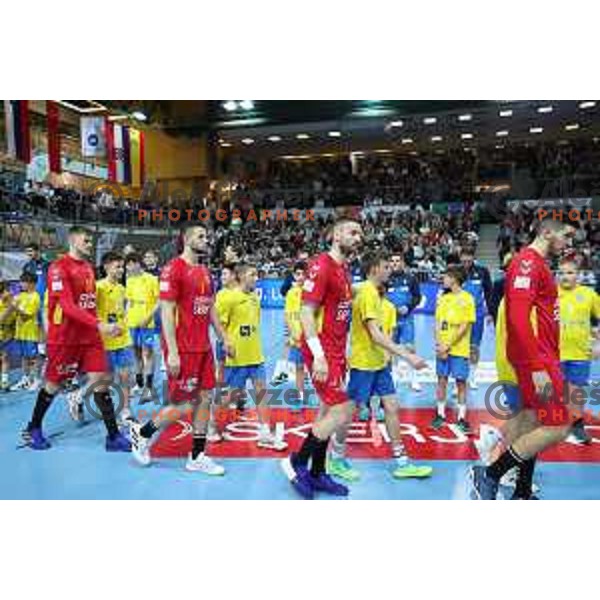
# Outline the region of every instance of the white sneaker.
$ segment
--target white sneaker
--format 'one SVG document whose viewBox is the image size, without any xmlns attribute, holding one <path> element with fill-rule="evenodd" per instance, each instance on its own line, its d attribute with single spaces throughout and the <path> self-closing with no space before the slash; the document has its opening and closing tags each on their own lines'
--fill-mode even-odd
<svg viewBox="0 0 600 600">
<path fill-rule="evenodd" d="M 422 390 L 423 389 L 421 384 L 417 381 L 413 381 L 411 385 L 411 389 L 415 392 L 421 392 Z"/>
<path fill-rule="evenodd" d="M 479 389 L 479 386 L 477 381 L 474 378 L 469 380 L 469 389 L 473 390 L 474 391 Z"/>
<path fill-rule="evenodd" d="M 15 391 L 26 390 L 29 388 L 30 382 L 28 378 L 26 377 L 22 377 L 18 382 L 9 387 L 9 391 Z"/>
<path fill-rule="evenodd" d="M 84 411 L 82 395 L 82 389 L 77 387 L 74 391 L 68 392 L 67 397 L 68 408 L 70 416 L 74 421 L 79 422 L 83 421 L 84 417 Z"/>
<path fill-rule="evenodd" d="M 143 391 L 146 388 L 142 387 L 141 387 L 136 384 L 130 391 L 131 395 L 140 395 Z"/>
<path fill-rule="evenodd" d="M 480 459 L 483 465 L 488 466 L 492 461 L 492 452 L 497 445 L 502 439 L 502 435 L 497 428 L 483 423 L 480 427 L 480 438 L 474 441 L 475 449 L 476 447 Z"/>
<path fill-rule="evenodd" d="M 142 425 L 135 422 L 130 422 L 130 438 L 133 456 L 138 463 L 143 466 L 147 466 L 151 464 L 152 460 L 150 454 L 150 439 L 143 437 L 140 432 Z"/>
<path fill-rule="evenodd" d="M 258 447 L 270 449 L 278 451 L 283 451 L 287 449 L 288 445 L 285 441 L 275 436 L 272 432 L 267 430 L 264 430 L 260 432 L 258 441 L 257 442 Z"/>
<path fill-rule="evenodd" d="M 225 470 L 224 467 L 218 464 L 210 457 L 204 453 L 200 453 L 196 459 L 192 459 L 192 454 L 188 455 L 188 459 L 185 466 L 185 470 L 192 472 L 200 472 L 212 476 L 221 476 L 225 474 Z"/>
</svg>

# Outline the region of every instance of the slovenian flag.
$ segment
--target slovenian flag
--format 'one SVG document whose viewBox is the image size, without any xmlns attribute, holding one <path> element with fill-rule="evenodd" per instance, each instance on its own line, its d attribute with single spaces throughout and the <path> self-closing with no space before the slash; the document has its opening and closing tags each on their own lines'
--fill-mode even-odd
<svg viewBox="0 0 600 600">
<path fill-rule="evenodd" d="M 106 121 L 106 134 L 108 150 L 108 168 L 109 180 L 137 187 L 143 186 L 144 176 L 144 135 L 141 131 Z"/>
<path fill-rule="evenodd" d="M 31 159 L 31 142 L 29 126 L 29 109 L 27 100 L 5 100 L 4 102 L 7 150 L 9 155 L 28 164 Z"/>
</svg>

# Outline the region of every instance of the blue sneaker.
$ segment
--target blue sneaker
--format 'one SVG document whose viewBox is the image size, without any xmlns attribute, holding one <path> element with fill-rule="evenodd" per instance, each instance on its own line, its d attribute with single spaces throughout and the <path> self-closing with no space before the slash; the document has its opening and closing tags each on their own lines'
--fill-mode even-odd
<svg viewBox="0 0 600 600">
<path fill-rule="evenodd" d="M 29 447 L 35 450 L 46 450 L 52 447 L 47 438 L 43 435 L 42 430 L 39 428 L 28 430 L 28 441 Z"/>
<path fill-rule="evenodd" d="M 107 436 L 106 441 L 105 447 L 107 452 L 131 452 L 131 443 L 123 434 L 119 433 L 113 439 Z"/>
<path fill-rule="evenodd" d="M 319 491 L 336 496 L 349 496 L 349 488 L 335 481 L 330 475 L 324 473 L 316 477 L 309 475 L 312 487 L 315 491 Z"/>
<path fill-rule="evenodd" d="M 496 500 L 499 486 L 499 482 L 488 476 L 486 466 L 477 465 L 470 468 L 470 476 L 472 484 L 471 498 L 475 500 Z"/>
<path fill-rule="evenodd" d="M 306 467 L 296 464 L 296 456 L 293 452 L 289 457 L 281 460 L 280 464 L 282 469 L 290 481 L 295 490 L 305 499 L 310 500 L 314 499 L 314 490 L 312 486 L 311 477 Z"/>
</svg>

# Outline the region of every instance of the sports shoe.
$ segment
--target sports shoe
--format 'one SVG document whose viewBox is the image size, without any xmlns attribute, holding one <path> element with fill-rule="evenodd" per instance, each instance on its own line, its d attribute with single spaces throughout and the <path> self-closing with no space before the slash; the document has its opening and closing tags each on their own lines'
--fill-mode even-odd
<svg viewBox="0 0 600 600">
<path fill-rule="evenodd" d="M 134 422 L 130 424 L 130 435 L 132 455 L 139 464 L 143 466 L 147 466 L 151 464 L 152 460 L 150 454 L 150 439 L 143 437 L 140 432 L 142 425 L 138 423 Z"/>
<path fill-rule="evenodd" d="M 288 382 L 289 378 L 288 374 L 284 372 L 282 372 L 277 375 L 271 380 L 271 385 L 275 387 L 283 384 Z"/>
<path fill-rule="evenodd" d="M 426 478 L 431 476 L 433 469 L 431 466 L 424 465 L 420 466 L 409 462 L 403 463 L 399 462 L 392 472 L 392 476 L 397 479 L 416 478 Z"/>
<path fill-rule="evenodd" d="M 314 490 L 312 484 L 312 479 L 306 467 L 296 464 L 296 456 L 293 452 L 290 456 L 285 458 L 280 461 L 280 465 L 284 473 L 294 488 L 304 499 L 311 500 L 314 498 Z"/>
<path fill-rule="evenodd" d="M 323 473 L 316 477 L 309 474 L 312 486 L 315 491 L 319 491 L 328 494 L 336 496 L 348 496 L 349 492 L 348 487 L 337 482 L 329 475 L 327 473 Z"/>
<path fill-rule="evenodd" d="M 361 405 L 359 409 L 359 421 L 364 422 L 366 422 L 370 420 L 370 410 L 369 406 L 365 405 Z"/>
<path fill-rule="evenodd" d="M 517 483 L 518 475 L 518 468 L 514 467 L 507 472 L 500 480 L 500 486 L 508 488 L 515 488 Z M 540 485 L 539 485 L 532 481 L 532 493 L 539 493 L 541 489 Z"/>
<path fill-rule="evenodd" d="M 459 419 L 457 423 L 457 426 L 463 434 L 468 435 L 472 433 L 470 426 L 467 420 L 465 419 Z"/>
<path fill-rule="evenodd" d="M 360 480 L 360 472 L 352 466 L 349 460 L 343 457 L 341 458 L 333 457 L 329 456 L 327 460 L 327 465 L 326 469 L 329 474 L 340 478 L 350 482 L 354 482 Z"/>
<path fill-rule="evenodd" d="M 132 446 L 130 442 L 123 434 L 119 433 L 113 439 L 107 436 L 105 446 L 107 452 L 132 452 Z"/>
<path fill-rule="evenodd" d="M 82 396 L 82 392 L 81 388 L 77 388 L 67 394 L 67 400 L 69 412 L 70 416 L 74 421 L 79 422 L 83 421 L 84 417 L 84 410 Z"/>
<path fill-rule="evenodd" d="M 258 447 L 270 449 L 277 451 L 282 451 L 287 449 L 288 445 L 286 442 L 279 438 L 270 431 L 266 430 L 261 430 L 259 436 L 257 443 Z"/>
<path fill-rule="evenodd" d="M 432 428 L 437 430 L 441 428 L 446 422 L 445 418 L 438 414 L 436 414 L 436 415 L 433 420 L 432 419 L 431 426 Z"/>
<path fill-rule="evenodd" d="M 28 443 L 30 448 L 34 450 L 46 450 L 51 448 L 51 444 L 45 436 L 40 428 L 28 430 L 29 435 L 29 439 Z M 22 437 L 25 439 L 25 436 Z"/>
<path fill-rule="evenodd" d="M 10 385 L 7 380 L 6 382 L 0 382 L 0 392 L 6 392 L 10 391 Z"/>
<path fill-rule="evenodd" d="M 28 391 L 37 392 L 41 387 L 42 383 L 40 379 L 39 378 L 35 378 L 29 382 L 29 384 L 27 388 Z"/>
<path fill-rule="evenodd" d="M 417 381 L 413 381 L 411 384 L 411 387 L 412 391 L 417 392 L 421 392 L 423 389 L 421 384 Z"/>
<path fill-rule="evenodd" d="M 475 500 L 495 500 L 498 492 L 499 482 L 488 476 L 486 467 L 480 465 L 471 466 L 469 473 L 472 485 L 471 498 Z"/>
<path fill-rule="evenodd" d="M 30 381 L 27 377 L 23 376 L 18 382 L 9 387 L 9 391 L 16 391 L 27 390 L 29 389 Z"/>
<path fill-rule="evenodd" d="M 190 453 L 185 466 L 185 470 L 192 472 L 200 472 L 212 476 L 221 476 L 225 474 L 225 468 L 217 463 L 210 457 L 204 453 L 200 453 L 195 460 Z"/>
<path fill-rule="evenodd" d="M 578 419 L 573 425 L 572 431 L 569 437 L 578 444 L 589 445 L 592 443 L 592 439 L 585 429 L 585 424 L 583 419 Z"/>
</svg>

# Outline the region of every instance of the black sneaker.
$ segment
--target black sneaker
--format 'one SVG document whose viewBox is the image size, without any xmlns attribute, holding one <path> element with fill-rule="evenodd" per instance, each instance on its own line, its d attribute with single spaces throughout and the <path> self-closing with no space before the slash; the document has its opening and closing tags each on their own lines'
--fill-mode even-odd
<svg viewBox="0 0 600 600">
<path fill-rule="evenodd" d="M 472 431 L 468 422 L 466 419 L 459 419 L 457 423 L 458 428 L 460 429 L 462 433 L 466 435 L 471 435 Z"/>
<path fill-rule="evenodd" d="M 283 384 L 287 382 L 289 378 L 287 373 L 282 372 L 272 379 L 271 384 L 273 386 L 278 386 Z"/>
<path fill-rule="evenodd" d="M 438 430 L 439 429 L 446 423 L 445 418 L 438 414 L 437 413 L 431 423 L 431 427 L 434 429 Z"/>
<path fill-rule="evenodd" d="M 585 425 L 583 419 L 578 419 L 573 425 L 572 434 L 576 441 L 581 444 L 588 445 L 592 444 L 592 439 L 585 429 Z"/>
</svg>

